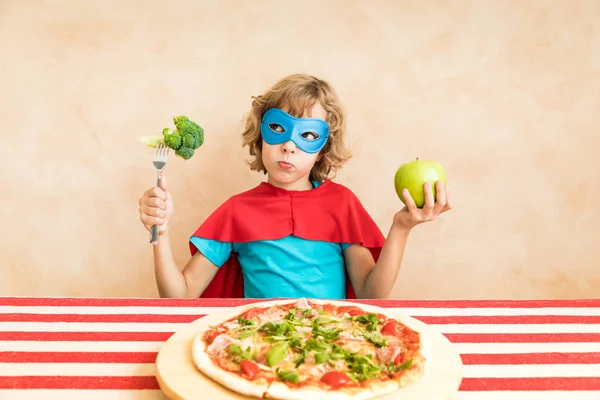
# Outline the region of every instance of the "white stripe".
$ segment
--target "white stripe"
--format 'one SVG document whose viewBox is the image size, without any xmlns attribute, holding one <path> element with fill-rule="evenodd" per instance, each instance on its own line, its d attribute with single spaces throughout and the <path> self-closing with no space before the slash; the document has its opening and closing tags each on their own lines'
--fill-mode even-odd
<svg viewBox="0 0 600 400">
<path fill-rule="evenodd" d="M 229 307 L 174 307 L 120 306 L 110 307 L 88 306 L 66 306 L 62 307 L 56 306 L 0 306 L 0 314 L 18 313 L 47 314 L 142 314 L 165 315 L 188 315 L 209 314 L 229 310 Z M 389 313 L 419 316 L 503 316 L 526 315 L 562 315 L 585 316 L 600 316 L 600 308 L 568 307 L 550 307 L 546 308 L 385 308 Z"/>
<path fill-rule="evenodd" d="M 73 400 L 104 400 L 108 399 L 115 400 L 165 400 L 166 398 L 160 390 L 82 390 L 60 389 L 12 390 L 0 389 L 0 399 L 7 400 L 31 400 L 50 399 Z"/>
<path fill-rule="evenodd" d="M 497 354 L 540 353 L 573 353 L 600 352 L 600 342 L 596 343 L 587 343 L 582 343 L 454 343 L 455 347 L 460 354 Z"/>
<path fill-rule="evenodd" d="M 174 332 L 189 325 L 188 323 L 146 323 L 106 322 L 108 323 L 100 322 L 89 323 L 83 322 L 0 322 L 0 331 L 38 332 L 134 332 Z"/>
<path fill-rule="evenodd" d="M 135 363 L 0 363 L 0 376 L 68 376 L 155 376 L 155 364 Z"/>
<path fill-rule="evenodd" d="M 600 390 L 598 391 L 496 391 L 492 392 L 486 391 L 463 391 L 456 393 L 452 399 L 455 400 L 516 400 L 563 400 L 567 399 L 586 400 L 596 400 L 600 399 Z"/>
<path fill-rule="evenodd" d="M 525 364 L 521 365 L 513 364 L 505 365 L 464 365 L 464 378 L 513 378 L 546 377 L 600 377 L 600 364 Z"/>
<path fill-rule="evenodd" d="M 124 306 L 110 307 L 76 306 L 71 307 L 41 306 L 0 306 L 0 320 L 2 314 L 20 313 L 33 314 L 87 314 L 91 315 L 104 314 L 123 314 L 121 315 L 136 314 L 165 315 L 203 315 L 225 311 L 232 309 L 228 307 L 146 307 L 136 306 L 128 307 Z"/>
<path fill-rule="evenodd" d="M 0 351 L 16 351 L 45 352 L 49 351 L 62 352 L 158 352 L 164 343 L 160 341 L 153 342 L 137 341 L 14 341 L 0 341 Z M 600 342 L 598 343 L 454 343 L 456 350 L 461 354 L 491 354 L 550 353 L 554 352 L 563 353 L 575 353 L 600 352 Z"/>
<path fill-rule="evenodd" d="M 82 332 L 174 332 L 189 325 L 188 323 L 138 323 L 116 322 L 42 322 L 0 322 L 0 331 L 45 332 L 57 332 L 61 331 Z M 600 333 L 600 324 L 428 324 L 442 333 Z"/>
<path fill-rule="evenodd" d="M 100 341 L 96 342 L 92 341 L 46 341 L 0 341 L 0 352 L 12 351 L 31 352 L 130 352 L 158 352 L 165 342 L 136 342 L 126 341 L 120 342 Z"/>
</svg>

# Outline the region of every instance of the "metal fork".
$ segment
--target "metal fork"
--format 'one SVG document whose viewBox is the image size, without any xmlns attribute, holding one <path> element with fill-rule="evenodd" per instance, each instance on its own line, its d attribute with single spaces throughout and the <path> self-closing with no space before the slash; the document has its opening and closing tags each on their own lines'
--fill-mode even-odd
<svg viewBox="0 0 600 400">
<path fill-rule="evenodd" d="M 156 152 L 153 161 L 154 168 L 156 169 L 157 175 L 157 187 L 161 188 L 162 178 L 162 173 L 167 163 L 168 154 L 169 148 L 165 144 L 159 143 L 156 149 Z M 159 229 L 157 225 L 153 225 L 151 228 L 151 234 L 150 243 L 154 244 L 158 243 L 159 233 Z"/>
</svg>

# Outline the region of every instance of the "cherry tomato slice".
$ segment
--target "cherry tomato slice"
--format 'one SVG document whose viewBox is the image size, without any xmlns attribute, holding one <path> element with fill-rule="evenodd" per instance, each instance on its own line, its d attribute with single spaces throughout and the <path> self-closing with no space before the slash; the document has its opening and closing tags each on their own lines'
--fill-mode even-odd
<svg viewBox="0 0 600 400">
<path fill-rule="evenodd" d="M 342 386 L 351 381 L 348 376 L 338 371 L 330 371 L 322 376 L 321 381 L 335 388 Z"/>
<path fill-rule="evenodd" d="M 399 365 L 401 360 L 401 355 L 403 354 L 399 353 L 394 360 L 394 364 L 395 366 Z"/>
<path fill-rule="evenodd" d="M 248 360 L 243 360 L 240 362 L 240 366 L 245 374 L 251 379 L 258 375 L 259 371 L 260 371 L 258 366 L 255 362 Z"/>
<path fill-rule="evenodd" d="M 388 321 L 383 327 L 381 333 L 383 334 L 390 335 L 394 335 L 396 334 L 397 322 L 395 321 Z"/>
<path fill-rule="evenodd" d="M 353 317 L 367 314 L 366 312 L 360 309 L 353 309 L 349 311 L 348 314 Z"/>
</svg>

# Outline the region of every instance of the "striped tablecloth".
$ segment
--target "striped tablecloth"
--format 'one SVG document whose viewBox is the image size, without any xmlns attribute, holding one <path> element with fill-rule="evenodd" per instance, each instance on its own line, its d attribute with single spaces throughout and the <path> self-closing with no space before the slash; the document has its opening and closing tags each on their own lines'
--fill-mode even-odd
<svg viewBox="0 0 600 400">
<path fill-rule="evenodd" d="M 201 316 L 228 307 L 246 304 L 251 300 L 197 299 L 136 299 L 0 297 L 0 399 L 164 399 L 155 378 L 155 357 L 162 344 L 175 331 Z M 461 400 L 559 400 L 600 400 L 600 299 L 594 300 L 536 301 L 420 301 L 387 300 L 362 302 L 388 308 L 400 308 L 402 312 L 438 328 L 456 347 L 465 365 L 463 383 L 454 399 Z"/>
</svg>

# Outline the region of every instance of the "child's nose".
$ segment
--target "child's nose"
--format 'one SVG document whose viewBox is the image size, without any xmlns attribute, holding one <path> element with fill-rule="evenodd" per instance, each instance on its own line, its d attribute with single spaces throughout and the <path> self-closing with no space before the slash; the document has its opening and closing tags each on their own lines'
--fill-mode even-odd
<svg viewBox="0 0 600 400">
<path fill-rule="evenodd" d="M 286 153 L 288 152 L 293 154 L 294 153 L 296 149 L 296 145 L 292 142 L 294 141 L 288 141 L 282 144 L 282 150 L 285 154 Z"/>
</svg>

